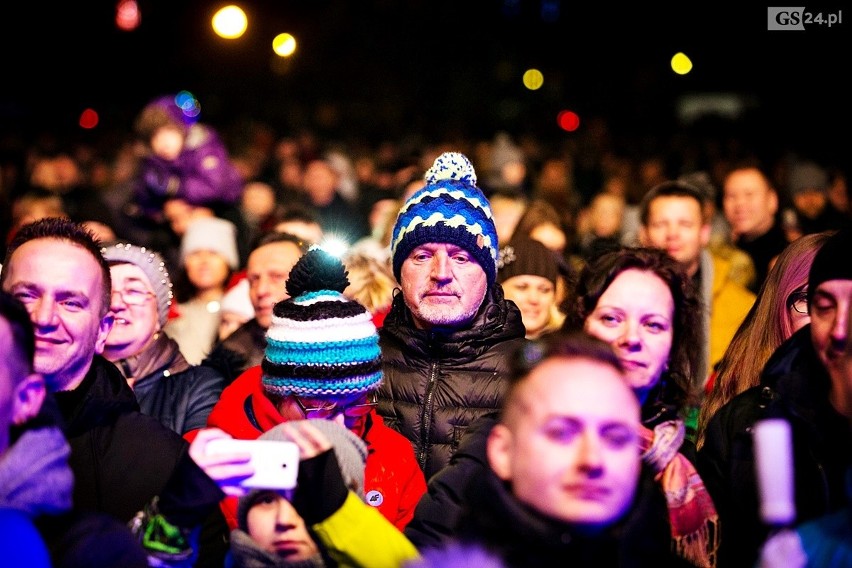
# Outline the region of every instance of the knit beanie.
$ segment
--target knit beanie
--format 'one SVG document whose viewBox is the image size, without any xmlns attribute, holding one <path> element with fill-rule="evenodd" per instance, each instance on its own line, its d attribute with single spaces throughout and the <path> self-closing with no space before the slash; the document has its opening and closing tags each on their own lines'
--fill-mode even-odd
<svg viewBox="0 0 852 568">
<path fill-rule="evenodd" d="M 217 217 L 202 217 L 190 222 L 181 240 L 180 262 L 184 264 L 187 254 L 201 250 L 208 250 L 216 252 L 224 258 L 229 267 L 233 270 L 239 268 L 239 257 L 236 240 L 237 232 L 236 226 L 231 222 L 225 219 Z"/>
<path fill-rule="evenodd" d="M 554 253 L 539 241 L 528 238 L 518 238 L 513 240 L 499 251 L 497 282 L 502 283 L 513 277 L 523 275 L 532 275 L 546 278 L 556 287 L 559 272 L 559 268 Z"/>
<path fill-rule="evenodd" d="M 788 178 L 788 187 L 791 197 L 809 190 L 824 191 L 828 188 L 828 175 L 826 171 L 816 163 L 811 161 L 805 161 L 794 164 L 791 168 Z"/>
<path fill-rule="evenodd" d="M 462 153 L 446 152 L 438 157 L 425 175 L 426 186 L 413 194 L 403 205 L 398 214 L 392 234 L 391 247 L 394 274 L 399 282 L 402 264 L 414 248 L 427 243 L 443 243 L 457 245 L 469 253 L 485 271 L 489 288 L 495 283 L 498 245 L 496 231 L 489 202 L 477 185 L 477 178 L 472 164 Z"/>
<path fill-rule="evenodd" d="M 809 305 L 818 286 L 823 283 L 830 280 L 852 280 L 852 262 L 850 262 L 850 251 L 852 251 L 852 228 L 846 227 L 828 238 L 816 253 L 809 272 L 808 285 L 808 299 Z"/>
<path fill-rule="evenodd" d="M 119 242 L 102 248 L 101 252 L 108 264 L 127 263 L 137 266 L 144 272 L 156 296 L 159 320 L 161 326 L 165 325 L 168 318 L 169 312 L 173 297 L 172 284 L 163 258 L 157 253 L 149 249 L 128 243 Z"/>
<path fill-rule="evenodd" d="M 366 443 L 358 436 L 343 426 L 331 420 L 321 419 L 308 419 L 290 422 L 309 423 L 325 435 L 330 442 L 339 466 L 344 484 L 363 500 L 364 496 L 364 478 L 365 466 L 368 453 Z M 239 500 L 237 513 L 238 525 L 244 531 L 247 527 L 247 514 L 260 491 L 252 491 Z M 284 441 L 291 441 L 281 423 L 261 435 L 259 440 Z"/>
<path fill-rule="evenodd" d="M 271 325 L 266 334 L 267 344 L 262 365 L 262 385 L 267 392 L 278 396 L 335 397 L 371 392 L 378 388 L 382 380 L 381 358 L 377 331 L 370 312 L 361 304 L 345 297 L 342 293 L 349 283 L 344 266 L 339 259 L 319 248 L 313 248 L 301 257 L 291 271 L 286 286 L 289 298 L 274 305 Z"/>
</svg>

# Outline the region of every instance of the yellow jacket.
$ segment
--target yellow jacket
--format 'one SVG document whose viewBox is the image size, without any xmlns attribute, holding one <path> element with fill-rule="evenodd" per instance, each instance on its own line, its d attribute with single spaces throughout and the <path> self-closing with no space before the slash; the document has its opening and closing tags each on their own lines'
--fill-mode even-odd
<svg viewBox="0 0 852 568">
<path fill-rule="evenodd" d="M 408 538 L 374 508 L 366 504 L 350 490 L 343 506 L 326 519 L 310 527 L 327 549 L 329 554 L 341 567 L 400 568 L 405 562 L 419 558 L 419 553 Z"/>
<path fill-rule="evenodd" d="M 756 296 L 748 289 L 731 278 L 731 263 L 716 255 L 710 254 L 712 265 L 712 282 L 710 298 L 709 343 L 709 356 L 706 379 L 712 371 L 714 365 L 721 359 L 734 335 L 754 303 Z M 705 302 L 706 298 L 702 285 L 702 296 Z"/>
</svg>

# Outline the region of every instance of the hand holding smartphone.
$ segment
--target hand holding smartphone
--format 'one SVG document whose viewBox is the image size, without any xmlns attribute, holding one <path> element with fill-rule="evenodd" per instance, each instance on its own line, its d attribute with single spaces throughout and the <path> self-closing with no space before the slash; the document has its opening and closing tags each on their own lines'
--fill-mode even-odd
<svg viewBox="0 0 852 568">
<path fill-rule="evenodd" d="M 245 489 L 262 489 L 287 490 L 296 488 L 299 463 L 299 448 L 295 443 L 287 441 L 253 440 L 240 440 L 229 438 L 219 438 L 208 441 L 204 451 L 211 456 L 233 454 L 241 454 L 250 456 L 249 462 L 254 470 L 252 475 L 241 480 L 238 484 Z"/>
</svg>

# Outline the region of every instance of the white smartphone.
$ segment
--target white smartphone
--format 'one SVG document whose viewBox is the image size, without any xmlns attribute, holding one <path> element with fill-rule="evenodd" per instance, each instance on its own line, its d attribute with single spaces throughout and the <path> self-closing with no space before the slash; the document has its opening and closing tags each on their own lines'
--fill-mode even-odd
<svg viewBox="0 0 852 568">
<path fill-rule="evenodd" d="M 206 452 L 211 454 L 220 453 L 246 453 L 251 454 L 251 463 L 254 467 L 255 473 L 240 483 L 241 487 L 263 489 L 294 489 L 297 484 L 299 461 L 299 449 L 295 443 L 287 441 L 253 440 L 243 440 L 223 438 L 209 441 L 205 448 Z"/>
</svg>

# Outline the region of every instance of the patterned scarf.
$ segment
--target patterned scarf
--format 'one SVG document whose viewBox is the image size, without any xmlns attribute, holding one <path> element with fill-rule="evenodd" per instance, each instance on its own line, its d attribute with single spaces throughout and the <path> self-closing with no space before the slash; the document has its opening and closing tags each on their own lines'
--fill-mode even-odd
<svg viewBox="0 0 852 568">
<path fill-rule="evenodd" d="M 699 567 L 713 568 L 716 564 L 719 541 L 719 519 L 711 498 L 693 465 L 678 451 L 684 439 L 685 431 L 684 424 L 680 419 L 659 423 L 653 431 L 643 426 L 641 436 L 642 460 L 655 471 L 655 479 L 660 485 L 666 498 L 672 535 L 673 548 L 678 555 Z"/>
</svg>

